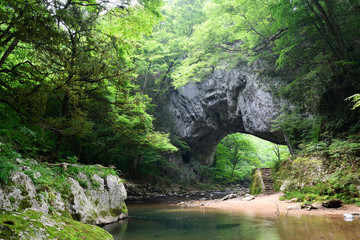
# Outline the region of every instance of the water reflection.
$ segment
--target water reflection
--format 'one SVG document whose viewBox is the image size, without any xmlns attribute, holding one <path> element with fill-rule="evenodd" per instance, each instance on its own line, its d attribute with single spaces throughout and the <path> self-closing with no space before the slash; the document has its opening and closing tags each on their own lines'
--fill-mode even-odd
<svg viewBox="0 0 360 240">
<path fill-rule="evenodd" d="M 212 210 L 201 208 L 184 208 L 161 204 L 142 204 L 129 206 L 130 218 L 120 222 L 104 226 L 105 230 L 109 231 L 113 235 L 116 240 L 146 240 L 150 239 L 165 240 L 176 240 L 180 239 L 195 240 L 216 240 L 220 239 L 229 240 L 237 239 L 246 240 L 275 240 L 284 239 L 299 240 L 332 239 L 336 240 L 343 239 L 360 239 L 360 220 L 350 222 L 346 222 L 341 218 L 333 218 L 309 216 L 291 217 L 282 216 L 279 218 L 267 218 L 256 216 L 248 216 L 237 213 Z"/>
</svg>

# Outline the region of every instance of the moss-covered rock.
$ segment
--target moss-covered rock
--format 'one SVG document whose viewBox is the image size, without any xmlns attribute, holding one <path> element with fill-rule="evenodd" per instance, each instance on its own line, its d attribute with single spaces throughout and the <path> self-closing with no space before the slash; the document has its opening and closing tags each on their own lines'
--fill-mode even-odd
<svg viewBox="0 0 360 240">
<path fill-rule="evenodd" d="M 75 240 L 79 239 L 96 240 L 100 239 L 105 240 L 109 240 L 114 238 L 107 232 L 99 227 L 82 223 L 59 215 L 47 215 L 41 212 L 29 209 L 20 213 L 12 213 L 6 212 L 0 215 L 0 239 L 22 239 L 27 240 L 52 239 Z"/>
<path fill-rule="evenodd" d="M 347 203 L 353 203 L 360 202 L 360 191 L 358 187 L 360 184 L 360 169 L 359 164 L 348 160 L 352 159 L 350 154 L 334 155 L 330 155 L 329 150 L 294 156 L 282 162 L 281 166 L 277 172 L 273 175 L 275 178 L 275 187 L 285 193 L 284 199 L 290 199 L 296 197 L 298 201 L 311 202 L 323 202 L 324 200 L 335 199 L 339 199 Z"/>
<path fill-rule="evenodd" d="M 70 217 L 83 223 L 96 224 L 107 224 L 127 217 L 127 211 L 124 211 L 124 202 L 127 197 L 127 193 L 122 180 L 106 168 L 98 166 L 73 165 L 65 168 L 61 168 L 57 166 L 53 167 L 35 161 L 21 160 L 18 165 L 25 165 L 12 173 L 7 184 L 0 185 L 0 210 L 10 212 L 20 212 L 26 209 L 34 209 L 47 214 L 55 214 Z M 41 174 L 33 174 L 38 171 Z M 22 173 L 22 169 L 27 170 Z"/>
<path fill-rule="evenodd" d="M 255 169 L 252 176 L 252 179 L 250 187 L 250 194 L 257 195 L 261 193 L 264 187 L 263 185 L 261 173 L 260 169 Z"/>
</svg>

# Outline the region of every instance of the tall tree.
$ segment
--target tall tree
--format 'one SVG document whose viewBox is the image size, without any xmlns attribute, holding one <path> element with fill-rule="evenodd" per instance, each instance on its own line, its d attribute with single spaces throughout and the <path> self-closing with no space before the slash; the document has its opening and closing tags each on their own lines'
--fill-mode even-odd
<svg viewBox="0 0 360 240">
<path fill-rule="evenodd" d="M 215 155 L 216 161 L 215 165 L 216 171 L 228 177 L 228 182 L 235 182 L 236 179 L 243 178 L 242 181 L 246 176 L 246 174 L 240 177 L 241 174 L 236 172 L 241 168 L 244 171 L 248 171 L 249 176 L 253 167 L 257 167 L 260 165 L 260 161 L 256 155 L 256 151 L 250 140 L 240 133 L 239 133 L 229 135 L 222 140 L 217 147 Z M 227 174 L 222 173 L 225 171 Z"/>
</svg>

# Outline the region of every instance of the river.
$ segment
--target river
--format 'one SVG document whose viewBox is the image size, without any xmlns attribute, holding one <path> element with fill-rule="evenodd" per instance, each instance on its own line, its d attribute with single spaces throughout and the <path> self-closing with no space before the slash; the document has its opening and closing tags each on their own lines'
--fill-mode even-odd
<svg viewBox="0 0 360 240">
<path fill-rule="evenodd" d="M 183 207 L 172 204 L 156 203 L 143 203 L 141 204 L 128 204 L 129 212 L 129 219 L 104 226 L 104 229 L 111 233 L 116 240 L 149 240 L 153 239 L 160 240 L 243 240 L 312 240 L 320 239 L 329 240 L 356 240 L 360 239 L 360 218 L 348 223 L 342 217 L 306 216 L 293 217 L 295 216 L 266 217 L 259 215 L 240 214 L 229 211 L 202 208 L 200 207 Z"/>
</svg>

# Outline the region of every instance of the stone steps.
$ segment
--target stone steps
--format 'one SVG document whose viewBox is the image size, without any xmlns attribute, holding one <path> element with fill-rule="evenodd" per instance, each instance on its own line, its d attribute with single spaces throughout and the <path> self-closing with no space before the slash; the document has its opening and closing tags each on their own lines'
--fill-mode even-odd
<svg viewBox="0 0 360 240">
<path fill-rule="evenodd" d="M 271 173 L 272 173 L 271 169 L 267 168 L 262 168 L 261 171 L 262 178 L 265 186 L 264 193 L 266 195 L 272 194 L 275 193 L 275 190 L 273 186 L 273 182 L 271 178 Z"/>
</svg>

